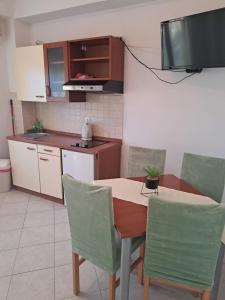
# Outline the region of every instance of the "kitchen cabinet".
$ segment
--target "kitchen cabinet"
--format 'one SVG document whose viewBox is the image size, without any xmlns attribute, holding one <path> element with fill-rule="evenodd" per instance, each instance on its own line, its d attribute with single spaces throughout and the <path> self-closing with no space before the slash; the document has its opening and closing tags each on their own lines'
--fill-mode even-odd
<svg viewBox="0 0 225 300">
<path fill-rule="evenodd" d="M 45 72 L 44 62 L 44 58 L 43 45 L 34 45 L 36 46 L 20 47 L 15 49 L 15 76 L 16 84 L 17 100 L 22 101 L 46 102 Z"/>
<path fill-rule="evenodd" d="M 19 186 L 36 192 L 40 192 L 39 171 L 38 162 L 37 149 L 37 145 L 26 143 L 14 141 L 9 140 L 9 147 L 10 157 L 12 168 L 12 173 L 13 183 L 15 186 Z"/>
<path fill-rule="evenodd" d="M 124 81 L 124 45 L 120 38 L 111 36 L 104 36 L 102 37 L 92 38 L 69 41 L 69 55 L 70 59 L 69 64 L 69 72 L 70 80 L 83 80 L 84 78 L 78 78 L 80 74 L 84 74 L 90 76 L 90 78 L 85 78 L 85 80 L 89 81 L 98 80 L 107 80 Z"/>
<path fill-rule="evenodd" d="M 62 184 L 61 175 L 62 177 L 61 170 L 61 157 L 58 157 L 53 155 L 47 154 L 43 154 L 39 153 L 38 156 L 39 160 L 40 182 L 40 190 L 42 194 L 50 195 L 51 196 L 62 199 Z"/>
<path fill-rule="evenodd" d="M 104 37 L 91 38 L 51 43 L 47 43 L 43 45 L 39 45 L 24 47 L 19 47 L 15 49 L 15 71 L 17 99 L 21 101 L 46 102 L 46 101 L 57 102 L 86 102 L 86 96 L 85 89 L 71 89 L 63 90 L 63 85 L 72 81 L 82 81 L 82 86 L 91 86 L 87 91 L 93 92 L 93 85 L 102 85 L 108 83 L 108 87 L 107 92 L 112 93 L 116 92 L 123 93 L 124 67 L 124 44 L 120 38 L 111 36 L 102 36 Z M 118 83 L 120 88 L 114 90 Z"/>
<path fill-rule="evenodd" d="M 8 137 L 10 153 L 10 158 L 12 162 L 12 168 L 13 184 L 18 188 L 22 188 L 28 192 L 32 191 L 38 196 L 61 203 L 63 202 L 62 173 L 66 173 L 71 175 L 79 180 L 89 182 L 96 180 L 111 178 L 117 178 L 120 176 L 121 140 L 113 139 L 101 139 L 96 141 L 98 145 L 88 148 L 79 147 L 81 140 L 77 135 L 67 133 L 65 134 L 52 131 L 49 131 L 49 135 L 32 140 L 28 139 L 26 135 L 17 135 Z"/>
<path fill-rule="evenodd" d="M 63 90 L 63 85 L 68 79 L 68 59 L 67 42 L 58 42 L 54 43 L 50 43 L 44 44 L 44 55 L 45 69 L 46 91 L 48 101 L 67 101 L 68 97 L 68 93 Z"/>
<path fill-rule="evenodd" d="M 86 100 L 83 94 L 78 92 L 71 92 L 63 90 L 63 84 L 69 80 L 69 68 L 68 61 L 69 63 L 68 52 L 68 42 L 64 41 L 66 42 L 62 42 L 48 43 L 44 44 L 44 55 L 45 75 L 46 89 L 47 101 L 56 102 L 69 102 L 67 101 L 76 102 L 82 102 Z"/>
<path fill-rule="evenodd" d="M 62 187 L 62 182 L 61 178 L 62 174 L 61 165 L 61 153 L 59 148 L 33 144 L 16 141 L 9 140 L 9 146 L 10 158 L 12 166 L 12 173 L 13 183 L 15 186 L 24 188 L 28 190 L 36 192 L 56 198 L 61 199 L 63 198 Z"/>
</svg>

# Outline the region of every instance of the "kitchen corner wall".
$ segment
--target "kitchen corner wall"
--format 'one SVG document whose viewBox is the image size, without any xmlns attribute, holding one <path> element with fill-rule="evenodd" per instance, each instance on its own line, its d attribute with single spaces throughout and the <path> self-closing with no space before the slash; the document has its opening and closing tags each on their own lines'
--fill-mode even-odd
<svg viewBox="0 0 225 300">
<path fill-rule="evenodd" d="M 166 165 L 165 172 L 180 175 L 183 153 L 187 152 L 225 158 L 225 145 L 223 137 L 225 130 L 224 114 L 225 110 L 225 87 L 224 83 L 225 73 L 225 68 L 215 69 L 205 69 L 202 73 L 189 78 L 178 85 L 168 85 L 159 81 L 147 70 L 136 62 L 126 51 L 125 60 L 125 93 L 121 97 L 105 95 L 106 96 L 90 95 L 87 103 L 61 104 L 55 103 L 35 104 L 37 115 L 47 128 L 68 131 L 80 131 L 84 116 L 90 116 L 96 125 L 95 134 L 119 137 L 123 136 L 123 149 L 121 175 L 126 177 L 127 157 L 127 149 L 129 145 L 167 150 Z M 158 0 L 150 1 L 146 4 L 106 11 L 102 11 L 38 23 L 31 25 L 30 43 L 34 44 L 36 40 L 48 42 L 106 35 L 122 36 L 137 56 L 150 66 L 161 67 L 160 22 L 166 20 L 218 8 L 225 6 L 225 0 L 208 1 L 204 0 Z M 35 118 L 32 104 L 23 104 L 24 118 L 25 127 L 30 126 L 31 120 Z M 165 80 L 175 81 L 181 78 L 186 74 L 162 71 L 157 73 Z M 120 118 L 114 115 L 116 104 L 120 105 Z M 25 109 L 31 114 L 25 117 Z M 123 133 L 122 130 L 122 118 L 123 120 Z M 36 2 L 32 0 L 28 3 Z M 35 15 L 35 10 L 31 13 Z M 54 4 L 54 0 L 50 0 Z"/>
<path fill-rule="evenodd" d="M 87 95 L 87 102 L 83 103 L 40 103 L 36 104 L 36 116 L 41 122 L 45 128 L 60 131 L 75 133 L 81 133 L 81 128 L 84 122 L 84 117 L 89 117 L 90 122 L 93 126 L 93 135 L 116 138 L 122 138 L 123 132 L 123 97 L 119 96 L 92 94 Z M 24 114 L 26 126 L 27 129 L 27 124 L 31 124 L 29 119 L 28 121 Z M 29 108 L 32 115 L 32 108 Z"/>
</svg>

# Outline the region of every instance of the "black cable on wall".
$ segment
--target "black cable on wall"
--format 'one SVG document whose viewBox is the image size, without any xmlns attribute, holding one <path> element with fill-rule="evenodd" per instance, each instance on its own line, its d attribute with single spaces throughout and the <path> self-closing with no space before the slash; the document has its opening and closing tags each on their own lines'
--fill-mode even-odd
<svg viewBox="0 0 225 300">
<path fill-rule="evenodd" d="M 152 72 L 153 75 L 159 80 L 163 82 L 168 84 L 175 85 L 180 83 L 188 78 L 193 76 L 197 74 L 196 73 L 192 73 L 184 77 L 177 81 L 173 82 L 162 79 L 155 71 L 162 71 L 162 69 L 151 67 L 146 64 L 142 61 L 132 52 L 130 48 L 122 38 L 120 38 L 124 45 L 127 50 L 135 60 L 147 69 Z M 183 71 L 172 71 L 175 72 L 185 72 Z"/>
</svg>

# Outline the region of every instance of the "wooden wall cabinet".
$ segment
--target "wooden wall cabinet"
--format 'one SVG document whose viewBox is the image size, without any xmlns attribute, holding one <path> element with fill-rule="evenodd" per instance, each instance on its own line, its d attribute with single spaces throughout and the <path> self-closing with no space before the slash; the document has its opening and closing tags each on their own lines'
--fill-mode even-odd
<svg viewBox="0 0 225 300">
<path fill-rule="evenodd" d="M 63 89 L 63 84 L 67 81 L 69 77 L 68 72 L 68 59 L 67 42 L 57 42 L 55 43 L 50 43 L 44 44 L 44 54 L 45 70 L 46 92 L 47 97 L 48 101 L 67 101 L 68 95 Z"/>
<path fill-rule="evenodd" d="M 76 102 L 84 102 L 84 95 L 78 92 L 68 92 L 63 90 L 63 84 L 69 80 L 69 67 L 68 62 L 69 64 L 68 51 L 68 42 L 66 41 L 64 42 L 60 42 L 50 43 L 44 44 L 44 55 L 45 71 L 46 93 L 47 97 L 47 101 L 56 102 L 69 102 L 67 101 Z"/>
<path fill-rule="evenodd" d="M 18 100 L 23 101 L 46 102 L 46 101 L 59 102 L 82 102 L 86 101 L 85 96 L 85 92 L 79 91 L 63 91 L 63 85 L 70 80 L 79 80 L 110 81 L 110 80 L 123 82 L 124 74 L 124 45 L 120 38 L 108 36 L 94 38 L 84 39 L 51 43 L 26 47 L 20 47 L 15 49 L 15 70 L 17 97 Z M 86 75 L 88 77 L 82 78 L 78 78 L 78 74 Z"/>
<path fill-rule="evenodd" d="M 69 41 L 69 74 L 70 80 L 78 80 L 77 75 L 78 73 L 85 74 L 91 76 L 85 80 L 112 80 L 123 81 L 124 75 L 124 45 L 120 38 L 111 36 L 105 36 L 103 37 L 92 38 Z"/>
</svg>

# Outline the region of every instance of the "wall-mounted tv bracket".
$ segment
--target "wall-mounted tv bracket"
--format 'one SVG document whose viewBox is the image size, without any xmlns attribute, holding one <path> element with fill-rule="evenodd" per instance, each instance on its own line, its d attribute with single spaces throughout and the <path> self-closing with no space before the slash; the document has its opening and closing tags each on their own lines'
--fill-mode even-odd
<svg viewBox="0 0 225 300">
<path fill-rule="evenodd" d="M 186 69 L 186 73 L 201 73 L 203 69 L 201 68 L 199 69 Z"/>
</svg>

